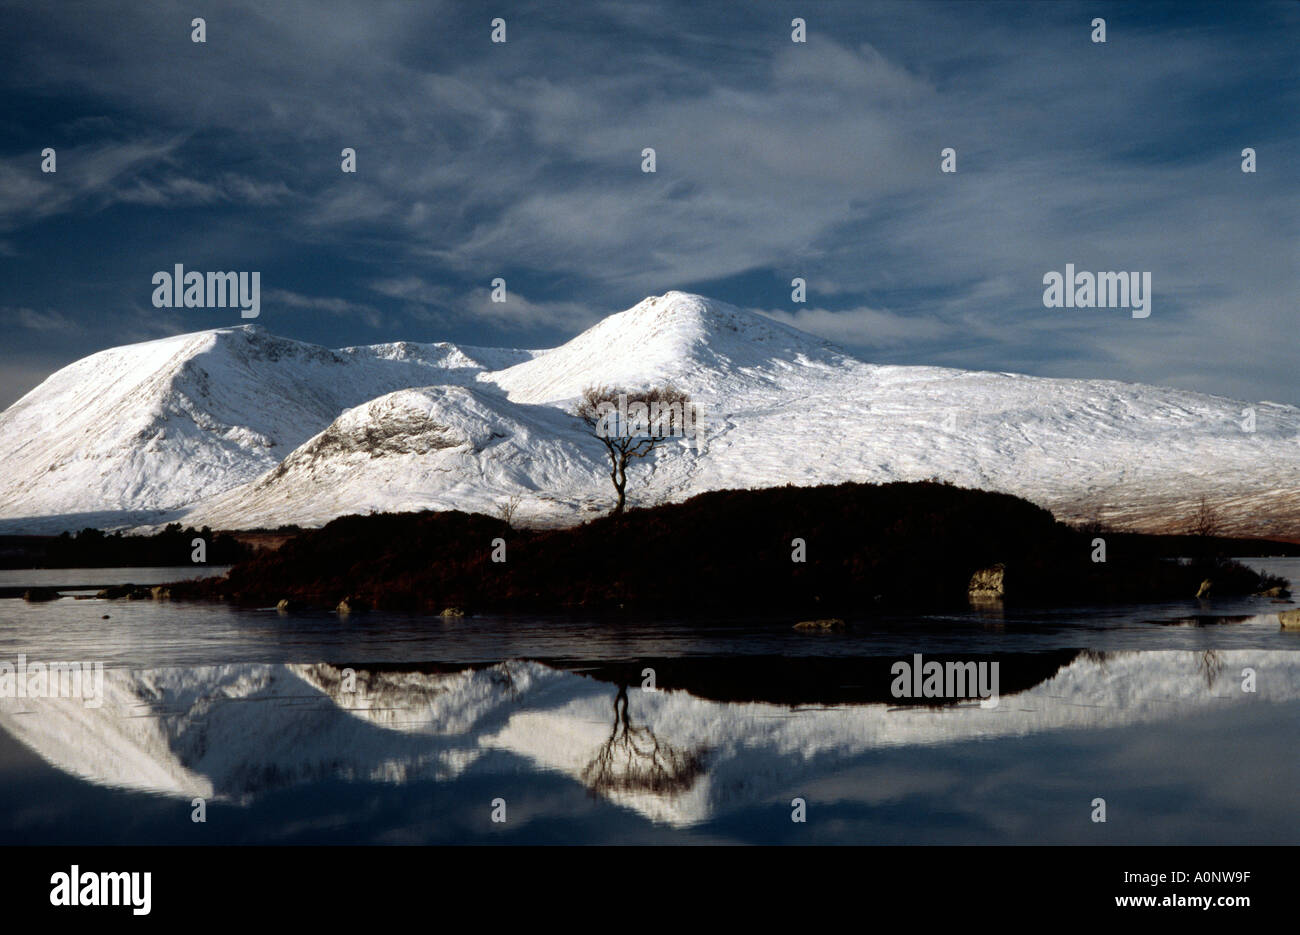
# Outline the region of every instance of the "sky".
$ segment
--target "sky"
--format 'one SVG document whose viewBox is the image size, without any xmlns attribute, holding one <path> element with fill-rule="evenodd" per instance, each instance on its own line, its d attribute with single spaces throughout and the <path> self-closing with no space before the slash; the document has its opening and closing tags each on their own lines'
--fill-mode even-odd
<svg viewBox="0 0 1300 935">
<path fill-rule="evenodd" d="M 104 347 L 243 322 L 237 309 L 154 308 L 152 275 L 164 269 L 259 271 L 262 326 L 272 333 L 335 347 L 400 340 L 549 348 L 648 296 L 683 289 L 752 309 L 832 340 L 866 360 L 1158 383 L 1240 398 L 1300 404 L 1300 117 L 1300 2 L 1203 4 L 684 2 L 244 2 L 0 3 L 0 407 L 11 403 L 59 367 Z M 1123 308 L 1046 308 L 1043 275 L 1076 270 L 1151 272 L 1151 316 L 1136 320 Z M 792 302 L 792 278 L 807 280 L 807 302 Z M 343 147 L 356 150 L 356 173 L 341 172 Z M 955 149 L 957 172 L 941 172 L 941 150 Z M 506 20 L 506 42 L 491 42 L 493 17 Z M 489 299 L 494 278 L 506 280 L 506 303 Z M 205 17 L 206 42 L 192 42 L 193 17 Z M 807 42 L 792 42 L 792 18 L 805 20 Z M 45 148 L 55 149 L 57 172 L 40 171 Z M 1256 150 L 1256 172 L 1241 171 L 1245 147 Z M 1092 42 L 1094 18 L 1105 18 L 1106 42 Z M 655 149 L 656 172 L 642 172 L 644 148 Z"/>
</svg>

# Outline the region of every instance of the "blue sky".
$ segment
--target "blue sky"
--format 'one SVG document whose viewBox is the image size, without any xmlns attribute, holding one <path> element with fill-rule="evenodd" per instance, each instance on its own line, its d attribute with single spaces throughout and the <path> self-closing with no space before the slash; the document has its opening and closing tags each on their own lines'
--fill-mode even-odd
<svg viewBox="0 0 1300 935">
<path fill-rule="evenodd" d="M 263 328 L 330 347 L 399 339 L 548 347 L 651 294 L 687 289 L 767 313 L 842 344 L 863 359 L 1140 381 L 1299 404 L 1300 213 L 1300 4 L 836 3 L 168 3 L 0 3 L 0 328 L 0 406 L 11 402 L 57 367 L 106 346 L 240 322 L 237 310 L 153 309 L 151 275 L 168 269 L 261 271 Z M 1045 309 L 1042 276 L 1071 262 L 1080 269 L 1151 271 L 1152 316 L 1137 321 L 1122 309 Z M 791 277 L 808 279 L 808 303 L 790 302 Z M 511 301 L 490 303 L 489 282 L 505 277 Z M 488 41 L 493 16 L 507 19 L 507 43 Z M 342 147 L 357 149 L 358 173 L 340 172 Z M 956 148 L 958 172 L 940 173 L 940 150 Z M 808 43 L 790 42 L 792 17 L 807 20 Z M 190 41 L 192 17 L 207 18 L 207 43 Z M 40 151 L 56 148 L 58 173 L 40 172 Z M 1257 149 L 1258 172 L 1240 172 L 1242 148 Z M 657 173 L 641 173 L 642 148 L 656 148 Z M 1108 42 L 1092 43 L 1090 22 L 1105 17 Z"/>
</svg>

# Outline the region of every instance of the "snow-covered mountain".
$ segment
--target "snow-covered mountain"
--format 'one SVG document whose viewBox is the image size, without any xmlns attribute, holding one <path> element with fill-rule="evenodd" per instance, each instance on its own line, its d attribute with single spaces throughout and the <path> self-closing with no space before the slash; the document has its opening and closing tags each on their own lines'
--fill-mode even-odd
<svg viewBox="0 0 1300 935">
<path fill-rule="evenodd" d="M 865 364 L 824 341 L 761 316 L 696 296 L 671 291 L 604 320 L 558 348 L 539 352 L 404 343 L 332 350 L 278 338 L 252 326 L 222 329 L 107 350 L 62 369 L 0 415 L 0 529 L 8 531 L 183 521 L 225 528 L 322 523 L 341 513 L 429 508 L 493 511 L 505 500 L 520 496 L 519 519 L 542 523 L 573 522 L 610 506 L 603 449 L 569 414 L 576 396 L 588 385 L 632 386 L 671 383 L 700 403 L 708 433 L 705 449 L 673 442 L 633 469 L 628 494 L 633 505 L 678 500 L 710 489 L 841 482 L 938 479 L 1025 496 L 1072 520 L 1098 518 L 1151 531 L 1178 528 L 1193 516 L 1202 495 L 1218 508 L 1225 532 L 1300 537 L 1300 408 L 1272 403 L 1250 403 L 1179 390 L 1111 381 L 1048 379 L 1013 374 Z M 1243 429 L 1246 409 L 1254 410 L 1254 431 Z"/>
<path fill-rule="evenodd" d="M 274 468 L 299 445 L 327 427 L 344 410 L 393 391 L 415 386 L 470 383 L 488 367 L 503 367 L 529 358 L 530 351 L 460 348 L 450 344 L 400 343 L 332 350 L 273 336 L 254 325 L 189 334 L 102 351 L 62 368 L 0 415 L 0 525 L 9 529 L 62 529 L 70 518 L 113 525 L 148 520 L 161 511 L 182 511 L 203 498 L 252 480 Z"/>
</svg>

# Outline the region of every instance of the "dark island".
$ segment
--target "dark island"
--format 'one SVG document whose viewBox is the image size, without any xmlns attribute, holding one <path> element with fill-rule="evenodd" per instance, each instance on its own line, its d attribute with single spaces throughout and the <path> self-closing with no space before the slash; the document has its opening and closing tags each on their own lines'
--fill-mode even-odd
<svg viewBox="0 0 1300 935">
<path fill-rule="evenodd" d="M 341 517 L 238 564 L 224 577 L 169 585 L 172 599 L 219 600 L 245 605 L 360 612 L 370 608 L 450 616 L 478 612 L 599 612 L 712 616 L 751 613 L 821 618 L 830 626 L 840 618 L 898 609 L 941 609 L 983 600 L 1035 604 L 1153 601 L 1256 594 L 1285 597 L 1287 581 L 1258 573 L 1226 557 L 1235 540 L 1141 535 L 1074 528 L 1057 521 L 1049 511 L 1011 495 L 928 482 L 732 490 L 701 494 L 681 503 L 638 509 L 561 529 L 516 529 L 500 518 L 454 511 Z M 1296 551 L 1285 543 L 1268 543 L 1274 554 Z M 1104 561 L 1098 561 L 1098 540 L 1104 540 Z"/>
<path fill-rule="evenodd" d="M 0 536 L 0 569 L 44 568 L 99 568 L 191 565 L 195 539 L 204 540 L 204 561 L 209 564 L 233 564 L 249 557 L 254 551 L 232 535 L 205 527 L 197 529 L 173 523 L 150 535 L 127 535 L 119 531 L 108 533 L 92 527 L 83 529 L 77 533 L 65 532 L 57 536 L 9 535 Z"/>
</svg>

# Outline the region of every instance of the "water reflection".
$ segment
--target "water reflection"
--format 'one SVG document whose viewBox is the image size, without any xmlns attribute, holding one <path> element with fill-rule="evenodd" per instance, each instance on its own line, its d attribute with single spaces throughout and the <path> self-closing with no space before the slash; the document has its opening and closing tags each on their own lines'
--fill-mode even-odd
<svg viewBox="0 0 1300 935">
<path fill-rule="evenodd" d="M 448 783 L 479 767 L 499 769 L 503 753 L 514 770 L 562 777 L 649 821 L 685 829 L 835 777 L 881 749 L 916 750 L 971 740 L 1007 741 L 1071 731 L 1191 720 L 1210 710 L 1294 702 L 1300 695 L 1300 654 L 1280 651 L 1213 650 L 1144 652 L 1078 652 L 987 710 L 968 702 L 903 706 L 879 700 L 863 703 L 765 701 L 763 684 L 749 686 L 749 700 L 720 700 L 682 689 L 647 691 L 623 678 L 612 682 L 591 674 L 592 668 L 520 660 L 467 668 L 355 668 L 326 664 L 247 664 L 107 670 L 102 707 L 89 708 L 78 698 L 0 698 L 0 727 L 56 769 L 102 786 L 187 799 L 196 795 L 246 806 L 269 792 L 328 779 L 371 784 Z M 1239 674 L 1248 667 L 1258 673 L 1256 692 L 1243 691 Z M 735 694 L 730 682 L 715 693 Z M 825 686 L 832 697 L 842 686 Z"/>
<path fill-rule="evenodd" d="M 1198 669 L 1204 677 L 1207 689 L 1213 689 L 1214 686 L 1223 670 L 1225 664 L 1223 653 L 1215 650 L 1206 650 L 1200 654 L 1198 661 Z"/>
<path fill-rule="evenodd" d="M 690 790 L 703 771 L 705 747 L 687 751 L 661 741 L 650 726 L 634 727 L 628 713 L 628 685 L 620 684 L 614 700 L 614 722 L 610 736 L 580 773 L 582 782 L 594 793 L 607 795 L 634 792 L 645 792 L 660 796 L 675 796 Z"/>
</svg>

